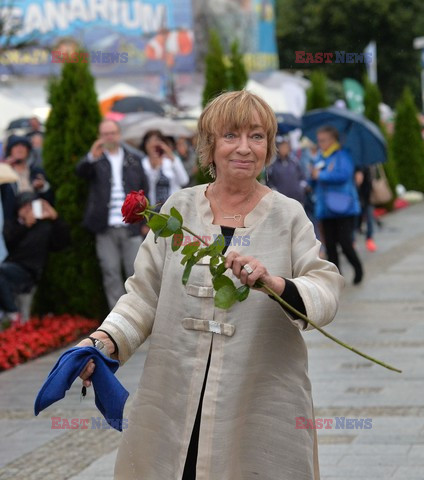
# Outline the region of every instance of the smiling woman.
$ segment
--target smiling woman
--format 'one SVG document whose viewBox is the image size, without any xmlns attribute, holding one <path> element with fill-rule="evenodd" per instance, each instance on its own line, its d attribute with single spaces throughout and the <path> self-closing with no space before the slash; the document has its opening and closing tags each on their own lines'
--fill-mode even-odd
<svg viewBox="0 0 424 480">
<path fill-rule="evenodd" d="M 186 286 L 181 281 L 182 267 L 179 256 L 173 254 L 171 238 L 155 236 L 151 231 L 141 246 L 135 262 L 135 274 L 126 281 L 127 294 L 122 296 L 94 336 L 105 342 L 110 352 L 123 364 L 149 336 L 150 344 L 141 382 L 136 394 L 118 453 L 115 474 L 115 479 L 186 480 L 205 478 L 225 480 L 271 479 L 290 480 L 319 480 L 316 433 L 310 429 L 296 429 L 296 417 L 313 418 L 311 387 L 307 370 L 307 350 L 301 333 L 308 325 L 298 317 L 287 315 L 276 302 L 271 301 L 264 289 L 252 288 L 249 297 L 225 310 L 215 307 L 211 259 L 206 256 L 193 267 Z M 217 177 L 212 184 L 183 189 L 170 196 L 160 211 L 169 215 L 172 207 L 176 208 L 192 230 L 212 238 L 222 233 L 229 240 L 225 249 L 227 274 L 235 284 L 253 286 L 257 281 L 271 289 L 320 327 L 329 323 L 335 315 L 343 280 L 335 266 L 319 257 L 320 244 L 316 240 L 312 226 L 299 203 L 267 188 L 255 180 L 258 173 L 270 160 L 275 149 L 276 118 L 270 107 L 258 97 L 246 91 L 226 93 L 215 99 L 206 107 L 199 120 L 199 146 L 203 167 L 213 166 Z M 95 367 L 91 362 L 80 374 L 87 383 Z M 248 238 L 248 242 L 230 242 L 239 237 Z M 91 345 L 91 340 L 85 339 L 79 346 Z"/>
</svg>

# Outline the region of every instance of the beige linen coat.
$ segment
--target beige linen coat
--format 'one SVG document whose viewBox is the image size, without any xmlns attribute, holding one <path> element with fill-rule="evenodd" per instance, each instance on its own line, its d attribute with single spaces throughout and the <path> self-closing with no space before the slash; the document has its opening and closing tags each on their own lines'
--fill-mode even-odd
<svg viewBox="0 0 424 480">
<path fill-rule="evenodd" d="M 311 430 L 296 429 L 296 417 L 313 418 L 311 387 L 307 372 L 307 350 L 300 330 L 305 326 L 303 321 L 292 321 L 279 305 L 262 292 L 251 291 L 248 299 L 226 310 L 215 308 L 208 259 L 194 267 L 186 287 L 182 285 L 181 252 L 172 252 L 169 238 L 159 238 L 156 245 L 150 232 L 141 246 L 135 262 L 135 273 L 126 283 L 127 294 L 123 295 L 100 327 L 111 333 L 119 347 L 119 360 L 123 364 L 150 335 L 150 346 L 139 388 L 135 394 L 119 450 L 115 470 L 115 478 L 121 480 L 181 480 L 210 351 L 211 361 L 203 401 L 196 480 L 317 480 L 319 476 L 315 433 Z M 312 226 L 299 203 L 276 192 L 269 192 L 245 218 L 245 228 L 236 228 L 233 243 L 227 250 L 258 258 L 271 274 L 293 279 L 304 302 L 309 318 L 321 325 L 329 323 L 335 315 L 343 280 L 334 265 L 319 258 L 319 247 Z M 162 209 L 167 213 L 173 205 L 182 213 L 185 225 L 199 236 L 220 235 L 220 227 L 212 224 L 213 215 L 205 194 L 206 184 L 182 190 L 170 197 Z M 236 286 L 241 283 L 233 276 Z"/>
</svg>

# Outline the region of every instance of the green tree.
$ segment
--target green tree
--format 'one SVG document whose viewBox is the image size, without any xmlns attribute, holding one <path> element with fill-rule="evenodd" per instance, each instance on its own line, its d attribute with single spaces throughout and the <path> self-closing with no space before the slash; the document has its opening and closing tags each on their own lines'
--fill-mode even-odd
<svg viewBox="0 0 424 480">
<path fill-rule="evenodd" d="M 421 135 L 421 130 L 417 115 L 417 109 L 414 103 L 413 97 L 409 88 L 405 88 L 402 96 L 397 104 L 394 131 L 392 142 L 392 151 L 396 166 L 397 175 L 400 183 L 408 190 L 416 190 L 424 192 L 424 144 Z"/>
<path fill-rule="evenodd" d="M 313 72 L 312 72 L 310 80 L 311 80 L 311 85 L 306 92 L 307 98 L 306 110 L 310 110 L 320 108 L 325 108 L 329 106 L 329 103 L 327 89 L 326 77 L 324 73 L 318 70 Z"/>
<path fill-rule="evenodd" d="M 41 314 L 46 312 L 80 314 L 101 319 L 106 311 L 106 306 L 99 269 L 96 256 L 93 236 L 80 227 L 84 210 L 87 190 L 86 182 L 78 178 L 75 173 L 75 167 L 82 155 L 86 154 L 97 135 L 100 114 L 93 80 L 88 64 L 79 62 L 64 64 L 60 78 L 52 81 L 49 86 L 49 102 L 52 108 L 46 124 L 46 132 L 43 150 L 43 157 L 45 169 L 54 190 L 56 198 L 56 207 L 61 217 L 70 225 L 72 242 L 71 247 L 65 251 L 51 255 L 37 295 L 37 309 Z"/>
<path fill-rule="evenodd" d="M 224 54 L 218 33 L 212 29 L 209 36 L 209 45 L 208 52 L 205 59 L 205 84 L 202 103 L 203 107 L 213 98 L 225 91 L 229 90 L 229 77 L 227 69 L 224 59 Z"/>
<path fill-rule="evenodd" d="M 371 40 L 375 40 L 377 45 L 378 71 L 379 83 L 385 102 L 394 107 L 404 85 L 410 86 L 418 102 L 420 93 L 420 66 L 419 51 L 413 49 L 413 38 L 421 36 L 424 29 L 424 2 L 420 0 L 407 0 L 400 2 L 396 0 L 352 0 L 348 2 L 344 0 L 276 0 L 277 24 L 277 37 L 280 68 L 285 69 L 289 68 L 310 70 L 319 67 L 325 67 L 329 77 L 335 80 L 341 80 L 347 77 L 361 81 L 366 69 L 365 63 L 333 63 L 323 63 L 319 64 L 303 63 L 296 63 L 296 51 L 315 52 L 333 52 L 340 51 L 361 53 Z"/>
<path fill-rule="evenodd" d="M 371 83 L 366 75 L 364 78 L 364 104 L 365 108 L 364 113 L 365 117 L 366 117 L 373 122 L 379 127 L 381 126 L 380 118 L 379 105 L 382 100 L 380 91 L 378 85 Z"/>
<path fill-rule="evenodd" d="M 229 86 L 231 90 L 242 90 L 246 86 L 248 79 L 248 75 L 243 59 L 243 54 L 240 52 L 238 40 L 235 40 L 231 45 L 230 65 L 229 72 Z"/>
<path fill-rule="evenodd" d="M 391 201 L 385 206 L 388 210 L 392 210 L 396 196 L 396 187 L 399 182 L 397 176 L 392 146 L 392 138 L 388 133 L 383 123 L 381 123 L 380 118 L 379 104 L 381 103 L 381 93 L 377 84 L 370 82 L 367 76 L 364 76 L 364 107 L 365 105 L 364 115 L 379 127 L 383 134 L 387 142 L 387 160 L 383 165 L 384 170 L 391 190 L 392 190 L 393 197 Z"/>
</svg>

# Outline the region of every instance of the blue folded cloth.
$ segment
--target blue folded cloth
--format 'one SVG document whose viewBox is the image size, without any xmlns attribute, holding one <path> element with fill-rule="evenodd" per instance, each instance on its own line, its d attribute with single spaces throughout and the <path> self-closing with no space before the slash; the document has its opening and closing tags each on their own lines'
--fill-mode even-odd
<svg viewBox="0 0 424 480">
<path fill-rule="evenodd" d="M 94 347 L 89 347 L 73 347 L 62 354 L 49 374 L 44 384 L 36 397 L 34 409 L 36 416 L 43 410 L 55 402 L 63 398 L 88 361 L 93 358 L 96 366 L 90 379 L 95 393 L 95 404 L 110 426 L 122 432 L 123 409 L 129 394 L 114 375 L 119 366 L 119 361 L 107 357 Z"/>
</svg>

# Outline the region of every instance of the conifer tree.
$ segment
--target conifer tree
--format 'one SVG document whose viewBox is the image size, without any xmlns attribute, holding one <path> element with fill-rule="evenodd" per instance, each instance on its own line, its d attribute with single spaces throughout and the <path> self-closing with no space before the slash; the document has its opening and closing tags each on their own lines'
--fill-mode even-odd
<svg viewBox="0 0 424 480">
<path fill-rule="evenodd" d="M 320 108 L 324 108 L 328 107 L 330 103 L 328 97 L 327 86 L 327 82 L 325 74 L 318 70 L 311 73 L 311 85 L 306 92 L 307 96 L 307 102 L 306 109 L 307 111 Z"/>
<path fill-rule="evenodd" d="M 49 102 L 52 108 L 46 124 L 46 132 L 43 150 L 43 160 L 45 169 L 55 194 L 55 206 L 60 216 L 70 225 L 72 244 L 67 250 L 50 256 L 37 296 L 36 306 L 39 313 L 51 312 L 57 314 L 64 313 L 85 315 L 91 317 L 101 318 L 107 312 L 101 277 L 94 246 L 94 237 L 81 226 L 85 205 L 87 189 L 87 182 L 75 176 L 75 168 L 80 158 L 88 152 L 97 135 L 98 126 L 101 119 L 94 84 L 94 80 L 89 70 L 89 65 L 82 62 L 64 64 L 60 78 L 53 80 L 49 86 Z"/>
<path fill-rule="evenodd" d="M 364 113 L 365 117 L 366 117 L 373 122 L 379 127 L 381 127 L 379 108 L 379 104 L 380 104 L 382 100 L 380 91 L 378 85 L 373 83 L 369 81 L 368 77 L 365 77 L 364 84 L 364 104 L 365 108 Z"/>
<path fill-rule="evenodd" d="M 202 103 L 203 107 L 213 98 L 225 91 L 229 90 L 229 78 L 227 66 L 225 64 L 223 48 L 218 33 L 211 29 L 209 37 L 209 45 L 208 52 L 205 59 L 206 68 L 205 69 L 205 85 L 203 93 L 203 99 Z"/>
<path fill-rule="evenodd" d="M 231 45 L 230 65 L 229 72 L 229 85 L 230 89 L 235 91 L 242 90 L 246 85 L 248 80 L 248 76 L 245 65 L 243 60 L 243 56 L 239 49 L 239 44 L 236 39 Z"/>
<path fill-rule="evenodd" d="M 414 102 L 412 94 L 408 87 L 406 88 L 397 104 L 396 109 L 395 125 L 392 143 L 392 150 L 396 166 L 397 175 L 400 183 L 408 190 L 416 190 L 424 192 L 424 144 L 422 138 L 420 125 L 417 116 L 418 112 Z"/>
</svg>

